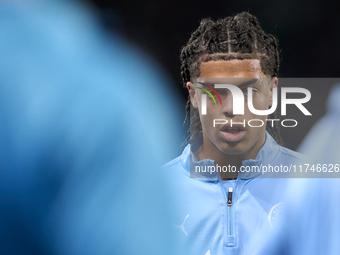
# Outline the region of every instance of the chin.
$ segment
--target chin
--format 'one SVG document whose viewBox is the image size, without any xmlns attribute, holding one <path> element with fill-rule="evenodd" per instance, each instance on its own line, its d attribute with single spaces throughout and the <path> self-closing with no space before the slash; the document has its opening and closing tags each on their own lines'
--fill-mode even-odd
<svg viewBox="0 0 340 255">
<path fill-rule="evenodd" d="M 238 143 L 226 143 L 222 145 L 224 146 L 218 146 L 219 150 L 223 153 L 229 155 L 240 155 L 244 153 L 249 149 L 240 142 L 236 142 Z"/>
</svg>

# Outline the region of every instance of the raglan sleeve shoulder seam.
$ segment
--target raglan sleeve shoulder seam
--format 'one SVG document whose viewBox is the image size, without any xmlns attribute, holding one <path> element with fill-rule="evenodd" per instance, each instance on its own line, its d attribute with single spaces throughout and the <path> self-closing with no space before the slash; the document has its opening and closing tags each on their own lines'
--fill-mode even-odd
<svg viewBox="0 0 340 255">
<path fill-rule="evenodd" d="M 180 159 L 180 157 L 178 157 L 166 163 L 162 166 L 162 170 L 166 170 L 174 166 L 174 165 L 178 164 L 178 163 Z"/>
<path fill-rule="evenodd" d="M 306 158 L 306 155 L 296 151 L 294 151 L 290 149 L 284 147 L 280 147 L 280 152 L 286 155 L 287 156 L 295 158 L 297 160 L 302 160 Z"/>
</svg>

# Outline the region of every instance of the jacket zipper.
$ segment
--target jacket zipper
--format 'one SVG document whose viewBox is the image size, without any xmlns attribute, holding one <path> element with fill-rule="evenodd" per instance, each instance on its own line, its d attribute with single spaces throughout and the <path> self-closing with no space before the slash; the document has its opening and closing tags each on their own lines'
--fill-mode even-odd
<svg viewBox="0 0 340 255">
<path fill-rule="evenodd" d="M 234 246 L 235 242 L 234 229 L 234 219 L 232 202 L 233 196 L 233 188 L 231 187 L 228 188 L 227 201 L 227 216 L 228 220 L 227 227 L 227 246 Z"/>
<path fill-rule="evenodd" d="M 227 202 L 228 206 L 231 206 L 232 204 L 232 198 L 233 188 L 231 187 L 229 187 L 228 192 L 228 198 Z"/>
</svg>

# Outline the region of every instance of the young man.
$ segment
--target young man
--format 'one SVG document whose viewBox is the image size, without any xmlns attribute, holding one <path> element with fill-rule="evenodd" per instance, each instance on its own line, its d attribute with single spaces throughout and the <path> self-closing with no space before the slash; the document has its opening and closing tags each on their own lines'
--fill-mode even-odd
<svg viewBox="0 0 340 255">
<path fill-rule="evenodd" d="M 251 96 L 253 108 L 264 111 L 270 109 L 274 103 L 275 89 L 278 85 L 279 57 L 276 39 L 262 30 L 256 17 L 245 12 L 215 22 L 209 19 L 204 19 L 181 52 L 181 72 L 184 85 L 188 88 L 190 97 L 187 108 L 191 108 L 190 127 L 190 145 L 186 146 L 181 156 L 168 163 L 165 167 L 169 178 L 173 181 L 179 204 L 178 222 L 175 223 L 183 242 L 183 251 L 187 254 L 251 254 L 253 248 L 248 246 L 252 235 L 263 234 L 277 223 L 279 214 L 283 207 L 281 196 L 285 188 L 285 181 L 281 179 L 260 178 L 262 167 L 291 165 L 301 155 L 279 145 L 275 140 L 280 141 L 276 122 L 268 122 L 269 116 L 256 114 L 249 110 L 248 97 Z M 244 93 L 244 112 L 240 111 L 235 102 L 240 102 L 239 89 Z M 247 169 L 257 169 L 260 171 L 244 171 Z M 230 85 L 229 90 L 225 89 L 225 85 Z M 229 169 L 226 173 L 220 169 Z"/>
</svg>

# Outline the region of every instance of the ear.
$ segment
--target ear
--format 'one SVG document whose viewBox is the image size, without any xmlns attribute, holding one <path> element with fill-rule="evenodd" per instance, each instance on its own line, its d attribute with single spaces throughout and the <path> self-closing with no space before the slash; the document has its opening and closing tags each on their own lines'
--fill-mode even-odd
<svg viewBox="0 0 340 255">
<path fill-rule="evenodd" d="M 278 79 L 277 77 L 273 77 L 270 82 L 269 87 L 270 92 L 269 99 L 269 107 L 271 107 L 273 103 L 273 88 L 276 87 L 277 89 L 278 85 Z"/>
<path fill-rule="evenodd" d="M 197 109 L 198 107 L 198 103 L 196 97 L 195 90 L 195 86 L 191 82 L 187 82 L 186 86 L 188 90 L 190 98 L 191 104 L 192 102 L 193 107 Z"/>
</svg>

